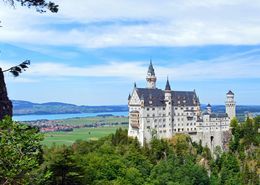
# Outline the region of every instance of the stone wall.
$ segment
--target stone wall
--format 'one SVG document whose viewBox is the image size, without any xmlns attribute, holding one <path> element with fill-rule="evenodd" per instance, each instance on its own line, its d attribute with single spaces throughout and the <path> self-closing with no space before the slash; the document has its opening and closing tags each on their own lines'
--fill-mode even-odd
<svg viewBox="0 0 260 185">
<path fill-rule="evenodd" d="M 12 116 L 12 103 L 9 99 L 7 93 L 6 85 L 4 80 L 4 76 L 1 67 L 0 70 L 0 120 L 4 118 L 3 117 L 7 115 Z"/>
</svg>

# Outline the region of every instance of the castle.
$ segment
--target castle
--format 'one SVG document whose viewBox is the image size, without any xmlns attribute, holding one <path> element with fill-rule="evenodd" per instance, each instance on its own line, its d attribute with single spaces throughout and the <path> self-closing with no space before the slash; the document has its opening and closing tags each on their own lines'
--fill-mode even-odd
<svg viewBox="0 0 260 185">
<path fill-rule="evenodd" d="M 156 88 L 156 77 L 152 62 L 150 62 L 146 78 L 147 84 L 147 88 L 138 88 L 134 83 L 134 88 L 131 95 L 128 96 L 129 116 L 129 123 L 128 136 L 137 138 L 142 146 L 145 142 L 149 143 L 153 137 L 162 138 L 170 138 L 177 133 L 182 133 L 189 134 L 192 140 L 199 143 L 201 141 L 203 146 L 208 146 L 213 151 L 216 146 L 219 146 L 223 149 L 225 149 L 225 145 L 228 141 L 230 130 L 230 122 L 236 115 L 236 105 L 234 99 L 234 94 L 231 90 L 226 94 L 227 98 L 226 103 L 226 113 L 216 113 L 212 112 L 210 104 L 208 104 L 205 111 L 201 111 L 199 99 L 195 91 L 178 91 L 172 90 L 168 78 L 164 90 Z"/>
</svg>

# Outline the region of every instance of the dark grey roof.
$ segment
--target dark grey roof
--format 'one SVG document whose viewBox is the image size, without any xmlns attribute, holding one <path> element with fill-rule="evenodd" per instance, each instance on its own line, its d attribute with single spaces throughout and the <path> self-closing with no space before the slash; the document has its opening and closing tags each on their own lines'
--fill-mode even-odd
<svg viewBox="0 0 260 185">
<path fill-rule="evenodd" d="M 139 97 L 139 98 L 144 100 L 144 105 L 147 106 L 164 106 L 164 91 L 161 90 L 161 89 L 141 88 L 137 88 L 137 93 Z"/>
<path fill-rule="evenodd" d="M 165 85 L 165 90 L 171 90 L 171 89 L 168 78 L 167 77 L 166 87 Z"/>
<path fill-rule="evenodd" d="M 129 93 L 128 100 L 132 99 L 131 98 L 131 95 Z"/>
<path fill-rule="evenodd" d="M 229 92 L 228 91 L 227 95 L 234 95 L 234 94 L 230 89 Z"/>
<path fill-rule="evenodd" d="M 207 107 L 211 107 L 212 106 L 208 103 Z"/>
<path fill-rule="evenodd" d="M 148 73 L 149 73 L 153 76 L 155 76 L 154 67 L 153 69 L 152 61 L 150 59 L 150 64 L 148 69 Z"/>
<path fill-rule="evenodd" d="M 142 98 L 144 101 L 145 106 L 164 106 L 165 104 L 164 100 L 165 96 L 165 91 L 161 90 L 162 89 L 141 88 L 137 88 L 137 93 L 140 99 Z M 199 105 L 199 101 L 197 96 L 195 92 L 193 91 L 171 91 L 172 98 L 172 102 L 173 106 L 195 106 Z"/>
<path fill-rule="evenodd" d="M 211 115 L 210 113 L 210 118 L 224 118 L 228 117 L 227 113 L 212 113 Z"/>
<path fill-rule="evenodd" d="M 172 96 L 173 104 L 175 106 L 196 106 L 200 104 L 199 101 L 199 100 L 195 92 L 193 91 L 173 91 L 171 92 Z"/>
</svg>

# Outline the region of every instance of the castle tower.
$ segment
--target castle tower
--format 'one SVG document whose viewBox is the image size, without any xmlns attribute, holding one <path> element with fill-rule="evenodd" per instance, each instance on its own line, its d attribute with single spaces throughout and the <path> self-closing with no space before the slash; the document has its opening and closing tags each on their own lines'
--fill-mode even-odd
<svg viewBox="0 0 260 185">
<path fill-rule="evenodd" d="M 148 70 L 146 79 L 147 81 L 147 88 L 150 88 L 155 89 L 156 87 L 156 81 L 157 79 L 155 75 L 154 69 L 152 63 L 152 61 L 150 61 L 150 64 Z"/>
<path fill-rule="evenodd" d="M 207 113 L 210 114 L 212 113 L 211 105 L 209 103 L 206 108 L 207 109 Z"/>
<path fill-rule="evenodd" d="M 173 129 L 172 124 L 172 102 L 171 89 L 170 84 L 168 78 L 167 79 L 167 80 L 165 88 L 165 100 L 164 98 L 165 103 L 165 107 L 166 123 L 166 130 L 167 128 L 166 135 L 167 133 L 166 137 L 168 137 L 168 138 L 172 136 Z"/>
<path fill-rule="evenodd" d="M 235 117 L 236 117 L 236 102 L 234 100 L 234 94 L 230 89 L 229 91 L 226 95 L 227 98 L 226 103 L 226 113 L 227 113 L 229 118 L 232 119 Z"/>
</svg>

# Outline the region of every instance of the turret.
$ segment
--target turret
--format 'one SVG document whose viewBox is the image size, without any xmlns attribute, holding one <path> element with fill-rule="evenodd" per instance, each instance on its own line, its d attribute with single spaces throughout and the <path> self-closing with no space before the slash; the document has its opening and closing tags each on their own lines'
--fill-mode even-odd
<svg viewBox="0 0 260 185">
<path fill-rule="evenodd" d="M 167 79 L 165 89 L 165 101 L 171 101 L 171 89 L 170 84 L 167 76 Z"/>
<path fill-rule="evenodd" d="M 234 100 L 234 94 L 230 89 L 229 91 L 226 95 L 226 112 L 229 118 L 232 119 L 235 117 L 236 117 L 236 102 Z"/>
<path fill-rule="evenodd" d="M 172 135 L 173 130 L 172 123 L 172 102 L 171 89 L 170 84 L 167 76 L 167 79 L 165 89 L 165 100 L 164 98 L 165 104 L 165 114 L 167 118 L 166 119 L 166 129 L 167 129 L 166 133 L 166 137 L 171 137 Z"/>
<path fill-rule="evenodd" d="M 156 81 L 157 79 L 155 75 L 154 69 L 152 63 L 152 61 L 150 61 L 150 64 L 148 70 L 146 79 L 147 81 L 147 88 L 152 88 L 152 89 L 156 88 Z"/>
<path fill-rule="evenodd" d="M 209 103 L 206 108 L 207 109 L 207 113 L 210 114 L 212 113 L 211 105 Z"/>
</svg>

